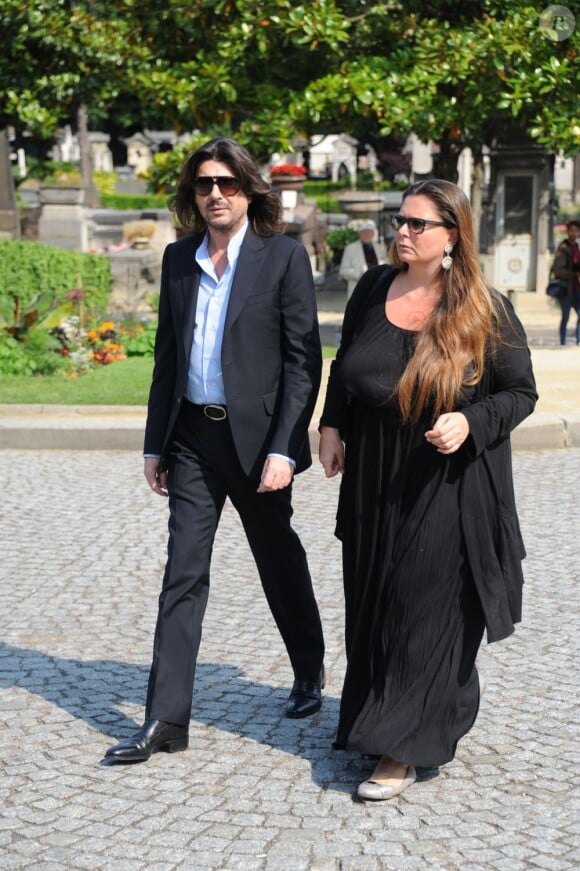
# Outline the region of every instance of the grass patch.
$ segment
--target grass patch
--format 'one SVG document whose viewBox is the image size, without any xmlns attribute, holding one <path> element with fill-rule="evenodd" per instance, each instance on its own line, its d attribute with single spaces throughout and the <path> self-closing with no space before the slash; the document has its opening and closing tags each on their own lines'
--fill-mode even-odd
<svg viewBox="0 0 580 871">
<path fill-rule="evenodd" d="M 61 376 L 3 376 L 0 382 L 0 403 L 7 404 L 135 405 L 146 405 L 152 373 L 153 362 L 151 357 L 133 357 L 128 359 L 95 369 L 85 375 L 72 379 Z"/>
<path fill-rule="evenodd" d="M 0 404 L 126 405 L 146 405 L 151 381 L 153 362 L 152 357 L 132 357 L 128 359 L 98 368 L 85 375 L 72 379 L 61 376 L 2 376 L 0 383 Z M 336 347 L 323 346 L 323 357 L 333 359 L 336 353 Z"/>
</svg>

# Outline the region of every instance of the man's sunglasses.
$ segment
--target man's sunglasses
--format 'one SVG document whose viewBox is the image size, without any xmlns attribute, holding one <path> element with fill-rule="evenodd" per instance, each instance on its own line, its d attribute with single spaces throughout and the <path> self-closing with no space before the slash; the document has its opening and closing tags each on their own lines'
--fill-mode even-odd
<svg viewBox="0 0 580 871">
<path fill-rule="evenodd" d="M 423 219 L 408 217 L 398 213 L 393 213 L 391 216 L 391 224 L 394 230 L 400 230 L 406 223 L 411 233 L 420 234 L 424 232 L 426 226 L 440 226 L 450 228 L 454 226 L 448 222 L 432 221 Z"/>
<path fill-rule="evenodd" d="M 195 192 L 201 196 L 208 196 L 213 189 L 214 185 L 217 185 L 221 194 L 225 196 L 233 196 L 239 192 L 241 188 L 241 183 L 234 177 L 228 176 L 212 177 L 200 176 L 195 179 L 194 184 Z"/>
</svg>

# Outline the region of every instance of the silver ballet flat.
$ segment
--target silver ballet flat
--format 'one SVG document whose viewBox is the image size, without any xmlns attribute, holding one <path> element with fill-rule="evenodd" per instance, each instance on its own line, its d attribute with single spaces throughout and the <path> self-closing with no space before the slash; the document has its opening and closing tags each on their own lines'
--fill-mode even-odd
<svg viewBox="0 0 580 871">
<path fill-rule="evenodd" d="M 397 785 L 393 786 L 382 784 L 372 780 L 367 780 L 360 784 L 357 790 L 358 797 L 365 800 L 376 801 L 381 801 L 390 799 L 400 794 L 409 786 L 416 781 L 417 777 L 416 771 L 414 766 L 410 764 L 406 775 Z"/>
</svg>

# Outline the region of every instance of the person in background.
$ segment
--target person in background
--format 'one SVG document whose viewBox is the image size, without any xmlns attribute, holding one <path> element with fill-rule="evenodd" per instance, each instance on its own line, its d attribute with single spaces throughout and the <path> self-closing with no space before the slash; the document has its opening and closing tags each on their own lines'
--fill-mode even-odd
<svg viewBox="0 0 580 871">
<path fill-rule="evenodd" d="M 347 300 L 350 298 L 359 279 L 369 268 L 386 262 L 387 258 L 383 242 L 376 242 L 376 226 L 373 220 L 364 220 L 358 228 L 359 239 L 347 244 L 344 249 L 339 270 L 339 277 L 347 282 Z"/>
<path fill-rule="evenodd" d="M 485 627 L 488 643 L 507 637 L 521 617 L 523 543 L 518 522 L 512 481 L 510 432 L 534 410 L 537 394 L 525 333 L 508 300 L 486 286 L 481 275 L 469 201 L 459 187 L 447 181 L 434 179 L 415 183 L 405 192 L 400 213 L 392 216 L 395 237 L 390 266 L 377 266 L 363 275 L 346 309 L 341 344 L 332 364 L 320 427 L 319 457 L 327 477 L 342 473 L 335 534 L 342 540 L 347 664 L 335 746 L 378 758 L 375 770 L 356 790 L 362 801 L 381 801 L 397 795 L 422 775 L 453 759 L 458 741 L 470 730 L 478 713 L 480 690 L 475 662 Z"/>
<path fill-rule="evenodd" d="M 561 308 L 561 319 L 559 329 L 560 345 L 567 345 L 567 327 L 572 308 L 576 312 L 577 318 L 575 333 L 576 345 L 580 345 L 580 249 L 579 245 L 580 237 L 580 220 L 571 220 L 566 225 L 568 237 L 559 244 L 555 254 L 551 270 L 551 277 L 558 279 L 565 285 L 563 296 L 558 300 Z"/>
<path fill-rule="evenodd" d="M 291 524 L 292 478 L 311 464 L 308 429 L 321 378 L 321 351 L 312 270 L 306 249 L 281 232 L 279 196 L 265 183 L 249 153 L 232 139 L 218 138 L 203 145 L 185 161 L 172 205 L 181 225 L 194 232 L 167 247 L 163 259 L 154 370 L 146 420 L 144 475 L 154 493 L 169 497 L 168 555 L 160 597 L 144 724 L 136 734 L 105 752 L 111 762 L 142 762 L 161 749 L 172 752 L 186 749 L 196 663 L 209 589 L 211 551 L 224 503 L 228 496 L 240 517 L 257 566 L 267 600 L 286 647 L 295 678 L 284 713 L 291 718 L 307 717 L 319 709 L 324 681 L 322 628 L 304 549 Z M 244 608 L 244 583 L 240 580 L 238 608 Z"/>
</svg>

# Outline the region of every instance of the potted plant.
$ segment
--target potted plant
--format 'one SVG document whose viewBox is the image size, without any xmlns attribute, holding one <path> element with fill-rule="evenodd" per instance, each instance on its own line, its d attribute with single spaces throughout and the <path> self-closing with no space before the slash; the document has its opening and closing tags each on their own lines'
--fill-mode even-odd
<svg viewBox="0 0 580 871">
<path fill-rule="evenodd" d="M 85 190 L 82 184 L 82 179 L 80 174 L 76 172 L 63 171 L 59 171 L 54 174 L 47 176 L 42 182 L 40 188 L 40 200 L 41 204 L 72 205 L 79 205 L 84 202 Z"/>
<path fill-rule="evenodd" d="M 270 177 L 277 178 L 284 176 L 295 178 L 303 178 L 307 175 L 307 170 L 305 166 L 296 164 L 283 164 L 279 165 L 275 165 L 270 168 Z"/>
<path fill-rule="evenodd" d="M 289 190 L 302 191 L 307 173 L 306 166 L 295 164 L 281 164 L 270 167 L 270 176 L 272 187 L 278 190 Z"/>
<path fill-rule="evenodd" d="M 324 238 L 326 260 L 330 267 L 334 267 L 339 265 L 341 260 L 344 248 L 348 244 L 359 239 L 359 234 L 354 228 L 345 226 L 329 231 Z"/>
<path fill-rule="evenodd" d="M 125 222 L 123 225 L 123 238 L 125 242 L 129 243 L 131 248 L 137 249 L 150 248 L 151 240 L 157 229 L 157 224 L 155 220 L 151 219 L 141 219 L 136 221 Z"/>
</svg>

